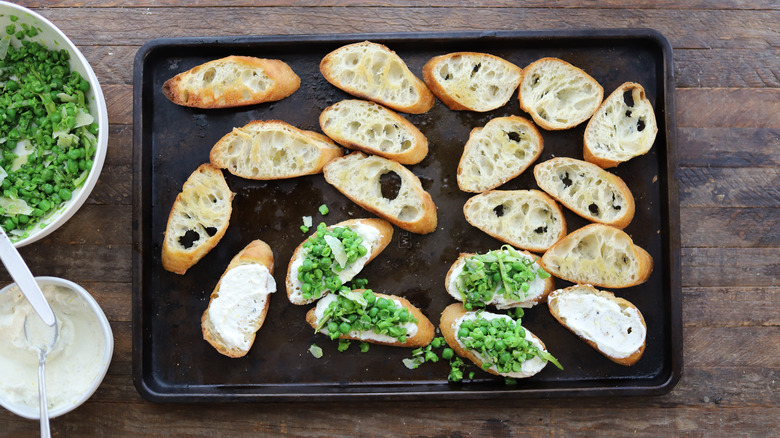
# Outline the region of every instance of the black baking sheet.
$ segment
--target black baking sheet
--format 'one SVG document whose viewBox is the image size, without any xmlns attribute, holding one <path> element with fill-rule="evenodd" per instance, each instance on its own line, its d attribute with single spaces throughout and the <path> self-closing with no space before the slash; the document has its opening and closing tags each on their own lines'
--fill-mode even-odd
<svg viewBox="0 0 780 438">
<path fill-rule="evenodd" d="M 136 55 L 134 77 L 134 187 L 133 370 L 136 387 L 145 398 L 155 401 L 263 401 L 267 400 L 476 398 L 662 394 L 674 387 L 682 371 L 679 214 L 677 193 L 672 54 L 668 40 L 653 30 L 595 30 L 585 31 L 425 33 L 224 37 L 153 40 L 143 46 Z M 611 170 L 625 180 L 636 198 L 636 217 L 625 230 L 654 257 L 655 267 L 650 280 L 640 286 L 613 291 L 637 305 L 648 324 L 647 349 L 638 364 L 628 368 L 609 361 L 556 322 L 544 304 L 526 311 L 522 324 L 539 336 L 564 367 L 563 372 L 550 364 L 539 374 L 507 387 L 502 379 L 477 370 L 474 381 L 448 383 L 449 365 L 444 360 L 409 371 L 401 362 L 412 355 L 409 349 L 372 345 L 367 353 L 360 353 L 356 343 L 345 353 L 323 335 L 315 334 L 303 318 L 310 306 L 290 305 L 284 290 L 284 276 L 293 249 L 307 237 L 299 230 L 304 215 L 331 224 L 349 218 L 372 217 L 326 183 L 321 175 L 266 182 L 244 180 L 225 173 L 229 187 L 236 193 L 230 226 L 219 245 L 183 276 L 164 271 L 159 256 L 169 210 L 188 175 L 207 159 L 212 145 L 233 128 L 254 120 L 282 120 L 303 129 L 319 131 L 318 116 L 324 108 L 349 96 L 326 82 L 317 69 L 323 56 L 341 45 L 366 40 L 383 43 L 396 52 L 420 78 L 423 64 L 433 56 L 458 51 L 488 52 L 522 67 L 541 57 L 559 57 L 585 70 L 604 86 L 605 97 L 626 80 L 641 83 L 655 109 L 659 131 L 652 151 Z M 438 206 L 439 229 L 428 235 L 411 234 L 397 228 L 389 247 L 362 272 L 373 290 L 405 296 L 437 325 L 442 309 L 453 301 L 443 287 L 445 274 L 460 252 L 481 252 L 500 247 L 500 243 L 465 222 L 461 207 L 471 195 L 458 190 L 454 171 L 471 130 L 498 116 L 523 115 L 515 94 L 505 106 L 489 113 L 452 112 L 439 101 L 424 115 L 404 115 L 428 137 L 431 152 L 420 164 L 410 166 Z M 223 357 L 201 338 L 200 318 L 211 292 L 230 259 L 251 240 L 260 238 L 272 246 L 276 262 L 275 277 L 279 291 L 272 296 L 268 316 L 247 356 L 237 359 Z M 175 106 L 160 93 L 163 81 L 198 64 L 232 54 L 282 59 L 301 77 L 301 89 L 282 101 L 232 109 L 206 110 Z M 567 131 L 543 131 L 544 149 L 539 162 L 559 155 L 582 159 L 583 125 Z M 504 189 L 537 188 L 530 170 L 500 187 Z M 585 225 L 585 221 L 565 211 L 570 232 Z M 307 351 L 314 343 L 325 352 L 318 360 Z M 331 212 L 323 217 L 316 208 L 324 202 Z M 559 279 L 558 288 L 571 285 Z"/>
</svg>

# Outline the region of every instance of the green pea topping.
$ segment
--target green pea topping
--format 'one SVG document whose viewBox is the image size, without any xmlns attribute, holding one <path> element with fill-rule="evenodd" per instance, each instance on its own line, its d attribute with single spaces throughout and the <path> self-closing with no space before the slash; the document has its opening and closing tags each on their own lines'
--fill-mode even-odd
<svg viewBox="0 0 780 438">
<path fill-rule="evenodd" d="M 327 332 L 328 336 L 334 339 L 353 331 L 364 332 L 372 330 L 377 333 L 395 338 L 402 343 L 406 342 L 408 334 L 405 325 L 408 322 L 418 323 L 417 319 L 410 315 L 409 311 L 399 303 L 382 297 L 378 298 L 370 289 L 360 292 L 342 288 L 336 298 L 328 306 L 318 324 L 316 332 Z M 381 309 L 376 305 L 383 299 L 385 307 Z"/>
<path fill-rule="evenodd" d="M 498 295 L 508 300 L 517 302 L 524 301 L 530 288 L 530 283 L 538 278 L 542 280 L 551 276 L 541 268 L 534 268 L 534 261 L 524 255 L 508 245 L 504 245 L 500 250 L 494 250 L 484 254 L 477 254 L 466 259 L 463 269 L 456 279 L 458 290 L 463 298 L 464 306 L 467 310 L 483 308 Z"/>
<path fill-rule="evenodd" d="M 348 227 L 337 227 L 329 230 L 324 223 L 320 223 L 315 232 L 302 245 L 304 253 L 304 259 L 297 272 L 297 278 L 302 282 L 301 291 L 303 298 L 307 300 L 320 298 L 329 291 L 338 291 L 344 284 L 337 274 L 356 262 L 361 248 L 364 255 L 368 250 L 362 243 L 362 239 L 356 239 L 357 234 Z M 363 279 L 351 279 L 351 288 L 364 288 L 367 282 Z"/>
<path fill-rule="evenodd" d="M 321 215 L 326 215 L 329 213 L 329 209 L 326 204 L 321 204 L 318 209 Z"/>
<path fill-rule="evenodd" d="M 479 311 L 473 320 L 463 321 L 456 337 L 465 348 L 479 353 L 483 359 L 482 367 L 486 370 L 494 367 L 500 373 L 520 372 L 522 368 L 522 363 L 533 358 L 538 357 L 545 361 L 550 361 L 560 369 L 563 369 L 559 362 L 549 353 L 539 348 L 529 340 L 525 338 L 526 333 L 520 322 L 509 318 L 498 318 L 486 319 Z M 470 326 L 477 326 L 472 330 L 464 330 L 464 326 L 468 321 Z"/>
<path fill-rule="evenodd" d="M 39 29 L 24 23 L 6 25 L 6 36 L 0 39 L 0 146 L 0 178 L 2 182 L 0 224 L 14 241 L 22 239 L 49 215 L 61 209 L 63 203 L 72 198 L 75 190 L 82 187 L 93 164 L 97 147 L 98 125 L 89 113 L 88 100 L 85 94 L 90 90 L 90 83 L 77 72 L 70 70 L 69 55 L 66 50 L 50 50 L 38 42 L 27 39 L 38 35 Z"/>
</svg>

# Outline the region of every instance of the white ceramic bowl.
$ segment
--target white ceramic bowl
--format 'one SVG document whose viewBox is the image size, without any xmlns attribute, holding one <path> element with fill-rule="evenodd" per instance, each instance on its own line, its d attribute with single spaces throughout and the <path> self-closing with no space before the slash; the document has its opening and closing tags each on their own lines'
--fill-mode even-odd
<svg viewBox="0 0 780 438">
<path fill-rule="evenodd" d="M 44 45 L 51 50 L 55 48 L 68 50 L 70 54 L 70 65 L 72 71 L 78 71 L 91 85 L 90 90 L 87 96 L 90 112 L 99 126 L 97 149 L 93 162 L 92 168 L 83 186 L 74 191 L 72 198 L 53 214 L 47 216 L 33 229 L 28 231 L 28 236 L 14 242 L 15 247 L 20 247 L 34 242 L 48 235 L 70 219 L 85 202 L 97 182 L 103 166 L 108 145 L 109 126 L 105 100 L 101 87 L 93 70 L 86 59 L 75 45 L 52 23 L 40 15 L 26 8 L 4 1 L 0 1 L 0 36 L 4 36 L 6 26 L 13 23 L 10 18 L 12 15 L 19 18 L 15 23 L 19 29 L 22 22 L 39 29 L 39 34 L 31 39 Z"/>
<path fill-rule="evenodd" d="M 76 292 L 94 314 L 99 323 L 102 330 L 101 334 L 104 339 L 105 348 L 102 352 L 99 365 L 99 371 L 94 379 L 73 390 L 72 402 L 66 403 L 62 406 L 57 406 L 49 410 L 49 417 L 53 418 L 71 411 L 79 406 L 92 396 L 102 382 L 109 367 L 113 355 L 114 343 L 113 334 L 107 318 L 99 305 L 95 300 L 84 288 L 73 282 L 61 278 L 44 276 L 35 278 L 40 286 L 53 285 L 66 288 Z M 17 415 L 30 419 L 39 419 L 39 409 L 37 404 L 31 408 L 14 401 L 10 395 L 6 393 L 0 387 L 0 405 Z M 13 283 L 0 290 L 0 300 L 10 299 L 14 292 L 9 290 L 17 285 Z M 75 341 L 88 342 L 88 340 L 73 338 L 71 346 L 76 345 Z M 37 361 L 32 365 L 35 370 L 33 375 L 37 376 Z M 37 403 L 37 379 L 34 389 Z M 58 343 L 63 341 L 64 330 Z M 56 343 L 52 355 L 57 348 Z M 0 350 L 0 355 L 4 354 Z M 49 383 L 47 379 L 47 388 Z"/>
</svg>

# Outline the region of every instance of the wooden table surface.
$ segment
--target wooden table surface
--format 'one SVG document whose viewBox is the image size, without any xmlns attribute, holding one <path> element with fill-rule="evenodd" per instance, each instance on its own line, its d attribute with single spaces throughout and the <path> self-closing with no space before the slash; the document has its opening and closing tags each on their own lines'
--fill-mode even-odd
<svg viewBox="0 0 780 438">
<path fill-rule="evenodd" d="M 115 336 L 115 353 L 106 379 L 93 397 L 80 408 L 51 422 L 54 436 L 201 436 L 272 435 L 325 436 L 343 435 L 484 436 L 777 436 L 780 424 L 780 170 L 780 2 L 776 0 L 659 0 L 626 9 L 618 0 L 545 0 L 484 2 L 465 0 L 321 0 L 317 1 L 175 0 L 24 0 L 19 3 L 36 10 L 61 28 L 84 53 L 99 77 L 106 96 L 111 127 L 108 154 L 101 178 L 85 206 L 64 227 L 21 251 L 35 274 L 60 276 L 78 282 L 91 291 L 109 317 Z M 684 373 L 677 387 L 664 396 L 589 399 L 341 403 L 211 404 L 199 405 L 149 403 L 137 393 L 132 380 L 131 304 L 132 286 L 132 78 L 134 54 L 145 41 L 161 37 L 446 30 L 521 30 L 610 28 L 655 28 L 670 40 L 674 50 L 677 110 L 682 257 Z M 0 436 L 32 436 L 38 434 L 38 424 L 0 409 Z M 0 277 L 6 285 L 11 278 L 2 270 Z"/>
</svg>

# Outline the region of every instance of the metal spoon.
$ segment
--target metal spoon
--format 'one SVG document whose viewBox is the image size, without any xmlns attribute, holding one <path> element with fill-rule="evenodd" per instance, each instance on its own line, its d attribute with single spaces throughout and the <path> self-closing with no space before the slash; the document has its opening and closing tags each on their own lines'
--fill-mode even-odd
<svg viewBox="0 0 780 438">
<path fill-rule="evenodd" d="M 24 327 L 24 331 L 26 339 L 29 345 L 38 350 L 39 362 L 38 377 L 39 399 L 40 425 L 41 437 L 50 438 L 50 428 L 46 393 L 45 374 L 45 364 L 47 356 L 57 342 L 59 335 L 59 331 L 55 316 L 55 321 L 52 327 L 48 326 L 36 313 L 29 313 L 25 316 Z"/>
</svg>

